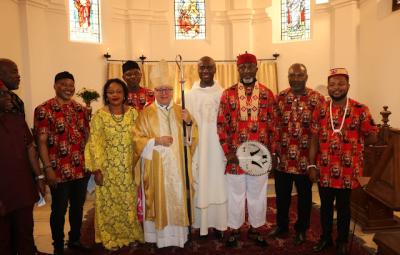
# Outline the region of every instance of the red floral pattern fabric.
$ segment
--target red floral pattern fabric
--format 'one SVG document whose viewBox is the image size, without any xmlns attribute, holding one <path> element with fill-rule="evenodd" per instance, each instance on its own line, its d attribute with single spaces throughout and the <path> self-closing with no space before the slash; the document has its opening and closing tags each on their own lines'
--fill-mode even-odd
<svg viewBox="0 0 400 255">
<path fill-rule="evenodd" d="M 150 89 L 142 87 L 138 87 L 140 88 L 135 92 L 129 92 L 128 95 L 127 104 L 133 107 L 138 111 L 141 111 L 145 107 L 152 103 L 155 99 L 154 96 L 154 92 Z"/>
<path fill-rule="evenodd" d="M 44 134 L 48 134 L 48 152 L 51 165 L 55 171 L 58 182 L 64 182 L 85 177 L 84 149 L 89 128 L 88 116 L 86 108 L 73 100 L 67 104 L 61 104 L 54 98 L 43 103 L 35 109 L 34 118 L 34 129 L 36 135 Z"/>
<path fill-rule="evenodd" d="M 319 93 L 307 87 L 303 95 L 294 95 L 290 87 L 280 93 L 277 98 L 278 112 L 278 125 L 279 135 L 277 153 L 280 159 L 278 170 L 283 172 L 295 174 L 306 174 L 309 161 L 309 152 L 311 136 L 312 136 L 311 129 L 312 116 L 315 110 L 320 108 L 325 101 L 324 97 Z"/>
<path fill-rule="evenodd" d="M 320 177 L 319 182 L 322 187 L 327 187 L 341 189 L 353 189 L 358 187 L 359 183 L 357 177 L 362 176 L 363 164 L 364 138 L 372 133 L 378 131 L 369 111 L 368 107 L 349 98 L 349 104 L 346 116 L 343 116 L 345 111 L 345 107 L 332 105 L 332 113 L 334 128 L 338 130 L 342 122 L 343 117 L 345 117 L 344 125 L 340 133 L 334 133 L 332 129 L 330 117 L 330 101 L 326 102 L 320 110 L 314 114 L 312 129 L 314 133 L 318 135 L 319 141 L 319 150 L 317 156 L 317 166 L 320 171 Z"/>
<path fill-rule="evenodd" d="M 260 91 L 259 89 L 258 119 L 254 121 L 248 115 L 248 120 L 244 121 L 240 119 L 240 115 L 238 89 L 238 85 L 236 84 L 225 90 L 221 97 L 217 120 L 217 130 L 222 148 L 225 154 L 236 153 L 237 148 L 244 142 L 249 141 L 257 141 L 267 146 L 271 153 L 275 152 L 276 132 L 276 122 L 277 118 L 276 113 L 276 103 L 273 93 L 264 85 L 259 83 Z M 226 167 L 225 173 L 232 174 L 244 174 L 244 171 L 236 164 L 228 163 Z M 249 101 L 251 98 L 251 94 L 246 94 Z"/>
</svg>

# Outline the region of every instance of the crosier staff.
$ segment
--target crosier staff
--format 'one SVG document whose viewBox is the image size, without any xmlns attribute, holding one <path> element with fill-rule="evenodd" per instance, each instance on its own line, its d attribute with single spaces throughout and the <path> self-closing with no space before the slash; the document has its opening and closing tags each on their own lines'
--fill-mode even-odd
<svg viewBox="0 0 400 255">
<path fill-rule="evenodd" d="M 188 241 L 191 242 L 191 225 L 192 223 L 191 204 L 190 179 L 189 178 L 188 160 L 187 151 L 187 146 L 188 146 L 186 141 L 187 139 L 186 124 L 184 120 L 183 121 L 183 128 L 184 154 L 185 176 L 186 191 L 187 197 L 186 196 L 187 208 L 188 218 L 189 222 L 188 231 Z M 186 109 L 185 108 L 184 84 L 185 83 L 184 79 L 183 66 L 183 62 L 181 54 L 176 56 L 176 61 L 175 61 L 178 67 L 180 74 L 181 94 L 182 106 L 182 110 Z"/>
</svg>

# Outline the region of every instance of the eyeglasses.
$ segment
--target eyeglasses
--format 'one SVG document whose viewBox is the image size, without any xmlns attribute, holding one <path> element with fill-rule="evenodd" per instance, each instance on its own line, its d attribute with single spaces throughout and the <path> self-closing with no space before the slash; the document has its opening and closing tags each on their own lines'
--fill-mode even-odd
<svg viewBox="0 0 400 255">
<path fill-rule="evenodd" d="M 169 93 L 174 89 L 170 88 L 156 88 L 155 91 L 159 93 Z"/>
</svg>

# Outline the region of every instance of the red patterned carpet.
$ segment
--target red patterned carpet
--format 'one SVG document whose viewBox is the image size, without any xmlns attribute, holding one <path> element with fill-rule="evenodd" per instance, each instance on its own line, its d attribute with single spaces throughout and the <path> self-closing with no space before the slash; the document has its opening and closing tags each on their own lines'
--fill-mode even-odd
<svg viewBox="0 0 400 255">
<path fill-rule="evenodd" d="M 282 239 L 268 240 L 269 246 L 265 248 L 261 248 L 255 245 L 251 240 L 247 240 L 247 232 L 248 226 L 242 227 L 242 231 L 241 240 L 238 248 L 227 248 L 221 243 L 217 241 L 211 232 L 207 238 L 199 238 L 198 231 L 194 231 L 192 235 L 193 241 L 192 245 L 184 248 L 172 247 L 158 249 L 148 244 L 140 245 L 136 247 L 127 247 L 115 252 L 109 253 L 100 246 L 102 245 L 94 245 L 94 227 L 93 229 L 94 219 L 94 208 L 87 213 L 82 230 L 82 241 L 86 244 L 93 245 L 93 250 L 90 254 L 102 255 L 106 254 L 195 254 L 207 255 L 208 254 L 227 254 L 231 255 L 244 254 L 292 255 L 308 255 L 313 254 L 312 247 L 319 238 L 320 233 L 319 220 L 319 214 L 318 209 L 313 208 L 311 218 L 311 227 L 307 234 L 307 242 L 300 246 L 294 246 L 292 242 L 294 235 L 293 229 L 286 238 Z M 274 198 L 268 198 L 267 224 L 263 229 L 263 233 L 265 234 L 274 227 L 275 221 L 275 215 L 276 211 Z M 350 255 L 369 255 L 373 253 L 362 247 L 362 241 L 355 237 Z M 294 196 L 290 213 L 290 224 L 292 227 L 296 218 L 294 210 L 296 207 L 297 200 Z M 335 247 L 320 253 L 322 255 L 335 254 Z M 66 254 L 79 254 L 78 252 L 66 250 Z"/>
</svg>

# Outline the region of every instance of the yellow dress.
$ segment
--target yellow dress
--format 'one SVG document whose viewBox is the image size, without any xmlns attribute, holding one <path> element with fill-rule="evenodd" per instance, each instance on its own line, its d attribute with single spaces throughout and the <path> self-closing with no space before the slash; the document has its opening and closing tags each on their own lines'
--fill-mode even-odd
<svg viewBox="0 0 400 255">
<path fill-rule="evenodd" d="M 89 139 L 85 149 L 85 156 L 86 166 L 91 172 L 100 169 L 103 175 L 103 186 L 96 186 L 95 215 L 95 239 L 96 243 L 102 243 L 105 248 L 112 250 L 126 246 L 135 241 L 143 242 L 143 231 L 137 217 L 137 187 L 134 181 L 132 171 L 133 157 L 133 145 L 132 132 L 135 120 L 138 114 L 135 109 L 129 108 L 121 121 L 122 115 L 113 116 L 102 109 L 98 110 L 93 116 L 91 122 Z"/>
</svg>

